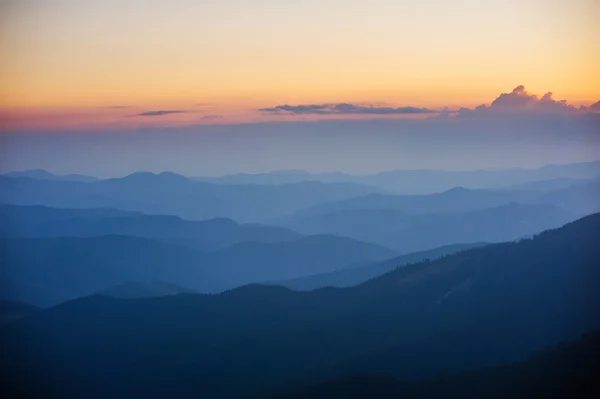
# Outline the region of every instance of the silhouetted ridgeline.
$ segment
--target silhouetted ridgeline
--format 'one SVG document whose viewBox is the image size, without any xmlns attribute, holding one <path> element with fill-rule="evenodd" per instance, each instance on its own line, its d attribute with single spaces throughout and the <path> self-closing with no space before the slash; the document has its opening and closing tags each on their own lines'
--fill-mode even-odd
<svg viewBox="0 0 600 399">
<path fill-rule="evenodd" d="M 67 397 L 234 397 L 265 394 L 298 387 L 310 382 L 338 379 L 357 374 L 382 375 L 404 379 L 426 379 L 450 373 L 519 361 L 533 352 L 600 328 L 600 293 L 596 287 L 600 277 L 600 214 L 594 214 L 555 230 L 545 232 L 531 239 L 473 249 L 432 261 L 405 266 L 355 287 L 296 292 L 282 287 L 251 285 L 216 295 L 185 294 L 149 299 L 119 299 L 97 296 L 77 299 L 34 314 L 0 329 L 1 360 L 10 373 L 4 375 L 11 389 Z M 481 385 L 490 384 L 484 372 Z M 538 386 L 532 376 L 532 389 Z"/>
<path fill-rule="evenodd" d="M 558 345 L 535 354 L 523 361 L 509 365 L 486 368 L 457 374 L 441 374 L 432 379 L 411 381 L 382 376 L 354 376 L 343 379 L 324 382 L 311 386 L 269 396 L 268 399 L 321 399 L 340 398 L 351 399 L 376 398 L 380 399 L 415 398 L 423 399 L 478 398 L 500 399 L 511 398 L 597 398 L 600 394 L 600 332 L 596 332 L 585 335 L 573 342 L 562 342 Z"/>
</svg>

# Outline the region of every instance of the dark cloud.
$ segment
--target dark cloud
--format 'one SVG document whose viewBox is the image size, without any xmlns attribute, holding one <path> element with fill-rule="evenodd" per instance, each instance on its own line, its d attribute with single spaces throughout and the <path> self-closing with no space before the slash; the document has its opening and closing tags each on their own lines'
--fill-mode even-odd
<svg viewBox="0 0 600 399">
<path fill-rule="evenodd" d="M 172 114 L 187 113 L 185 112 L 189 112 L 185 110 L 151 110 L 153 111 L 148 111 L 140 113 L 139 113 L 135 116 L 160 116 Z"/>
<path fill-rule="evenodd" d="M 220 120 L 224 119 L 224 116 L 220 115 L 206 115 L 202 117 L 201 120 L 208 121 Z"/>
<path fill-rule="evenodd" d="M 270 108 L 265 108 L 259 109 L 259 111 L 266 112 L 271 112 L 275 113 L 282 112 L 287 112 L 295 114 L 328 114 L 329 105 L 300 105 L 292 106 L 287 104 L 285 105 L 281 105 Z"/>
<path fill-rule="evenodd" d="M 436 113 L 437 111 L 425 108 L 411 107 L 400 107 L 366 106 L 347 103 L 340 103 L 336 104 L 300 105 L 293 106 L 291 105 L 281 105 L 270 108 L 263 108 L 259 110 L 263 112 L 280 113 L 305 114 L 328 115 L 383 115 L 406 114 L 419 114 Z"/>
</svg>

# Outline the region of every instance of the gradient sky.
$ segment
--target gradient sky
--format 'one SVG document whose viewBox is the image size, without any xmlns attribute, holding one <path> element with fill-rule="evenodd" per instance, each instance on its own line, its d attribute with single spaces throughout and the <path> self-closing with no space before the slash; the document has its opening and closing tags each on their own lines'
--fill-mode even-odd
<svg viewBox="0 0 600 399">
<path fill-rule="evenodd" d="M 289 1 L 281 0 L 177 0 L 3 0 L 0 4 L 0 113 L 6 129 L 36 129 L 101 127 L 110 128 L 224 123 L 300 119 L 298 115 L 267 114 L 257 109 L 286 104 L 318 104 L 339 103 L 457 109 L 490 102 L 500 93 L 524 83 L 532 93 L 554 92 L 555 97 L 586 106 L 600 100 L 600 2 L 596 0 L 495 0 L 484 1 L 316 0 Z"/>
<path fill-rule="evenodd" d="M 364 173 L 397 168 L 431 168 L 454 169 L 524 166 L 595 160 L 600 155 L 600 0 L 456 0 L 452 1 L 352 0 L 177 0 L 0 0 L 0 171 L 41 168 L 60 173 L 85 173 L 103 176 L 121 175 L 140 170 L 159 171 L 170 170 L 190 176 L 291 169 Z"/>
</svg>

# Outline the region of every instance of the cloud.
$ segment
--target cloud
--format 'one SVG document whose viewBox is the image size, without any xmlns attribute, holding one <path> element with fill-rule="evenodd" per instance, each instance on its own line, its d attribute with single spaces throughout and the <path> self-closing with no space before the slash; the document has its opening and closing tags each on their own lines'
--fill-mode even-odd
<svg viewBox="0 0 600 399">
<path fill-rule="evenodd" d="M 392 107 L 381 103 L 377 105 L 370 104 L 368 105 L 352 103 L 317 104 L 293 105 L 284 104 L 272 107 L 259 109 L 260 112 L 283 115 L 400 115 L 423 114 L 441 118 L 462 117 L 488 117 L 525 116 L 564 115 L 594 113 L 600 113 L 600 101 L 588 107 L 584 106 L 578 107 L 568 104 L 566 100 L 555 100 L 551 91 L 541 96 L 528 92 L 523 85 L 519 85 L 510 92 L 501 94 L 492 101 L 490 105 L 483 104 L 473 108 L 461 108 L 453 110 L 447 108 L 433 109 L 412 106 L 400 107 Z"/>
<path fill-rule="evenodd" d="M 513 89 L 510 93 L 501 93 L 489 106 L 483 104 L 473 109 L 462 108 L 458 110 L 457 116 L 477 116 L 499 114 L 569 114 L 588 110 L 587 106 L 576 108 L 575 106 L 568 104 L 566 100 L 555 100 L 551 91 L 540 97 L 527 91 L 523 85 L 519 85 Z"/>
<path fill-rule="evenodd" d="M 183 110 L 151 110 L 153 111 L 148 111 L 136 114 L 136 116 L 160 116 L 172 114 L 174 114 L 185 113 L 189 111 Z"/>
<path fill-rule="evenodd" d="M 295 114 L 327 114 L 328 109 L 329 105 L 300 105 L 292 106 L 287 104 L 285 105 L 280 105 L 270 108 L 263 108 L 258 111 L 265 112 L 271 112 L 276 113 L 283 112 L 287 112 Z"/>
<path fill-rule="evenodd" d="M 258 109 L 262 112 L 277 113 L 289 113 L 299 115 L 311 114 L 320 115 L 397 115 L 438 113 L 438 111 L 425 108 L 413 107 L 409 106 L 396 108 L 392 107 L 378 106 L 366 106 L 347 103 L 339 103 L 337 104 L 331 104 L 293 105 L 279 105 L 274 107 Z"/>
<path fill-rule="evenodd" d="M 224 116 L 220 115 L 206 115 L 202 117 L 201 120 L 207 121 L 211 121 L 224 119 Z"/>
<path fill-rule="evenodd" d="M 594 113 L 600 113 L 600 101 L 597 102 L 593 104 L 588 107 L 587 108 L 588 111 Z"/>
</svg>

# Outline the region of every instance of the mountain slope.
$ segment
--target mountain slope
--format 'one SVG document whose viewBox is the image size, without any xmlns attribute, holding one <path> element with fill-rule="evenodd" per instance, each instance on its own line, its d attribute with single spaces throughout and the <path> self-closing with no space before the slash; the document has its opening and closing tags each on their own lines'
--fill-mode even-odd
<svg viewBox="0 0 600 399">
<path fill-rule="evenodd" d="M 457 212 L 464 212 L 483 209 L 502 205 L 513 202 L 524 203 L 530 202 L 537 197 L 538 193 L 527 190 L 481 190 L 467 189 L 463 187 L 455 187 L 449 190 L 439 193 L 420 195 L 393 195 L 373 194 L 344 200 L 318 204 L 299 211 L 297 215 L 317 215 L 337 211 L 363 209 L 391 209 L 411 214 Z"/>
<path fill-rule="evenodd" d="M 52 305 L 70 299 L 94 293 L 130 281 L 140 281 L 161 280 L 183 285 L 187 283 L 191 286 L 206 290 L 220 284 L 201 267 L 206 255 L 190 248 L 163 243 L 159 241 L 123 236 L 103 236 L 88 238 L 0 239 L 0 256 L 3 266 L 1 271 L 0 294 L 6 298 L 44 306 Z"/>
<path fill-rule="evenodd" d="M 468 249 L 475 248 L 487 245 L 487 243 L 476 243 L 472 244 L 456 244 L 419 252 L 399 256 L 392 259 L 344 269 L 332 272 L 306 276 L 291 280 L 276 282 L 275 284 L 290 288 L 296 290 L 311 290 L 323 287 L 350 287 L 364 282 L 387 273 L 398 267 L 401 267 L 411 263 L 421 262 L 427 259 L 432 260 Z"/>
<path fill-rule="evenodd" d="M 284 228 L 253 224 L 240 224 L 228 219 L 214 219 L 196 222 L 184 220 L 176 216 L 160 215 L 147 215 L 136 212 L 127 212 L 109 208 L 93 209 L 63 209 L 33 206 L 0 205 L 0 236 L 15 237 L 88 237 L 104 235 L 125 235 L 155 239 L 192 246 L 203 251 L 211 251 L 247 241 L 260 242 L 277 242 L 299 238 L 301 235 Z"/>
<path fill-rule="evenodd" d="M 1 359 L 19 359 L 11 364 L 12 370 L 31 385 L 62 397 L 145 396 L 151 394 L 156 397 L 236 397 L 292 385 L 306 380 L 307 373 L 328 379 L 359 373 L 397 376 L 404 378 L 425 378 L 439 374 L 513 362 L 536 350 L 600 327 L 600 296 L 595 283 L 600 280 L 600 249 L 597 244 L 600 233 L 600 214 L 595 214 L 530 239 L 469 250 L 434 261 L 407 266 L 355 287 L 298 292 L 275 286 L 246 286 L 217 295 L 181 295 L 159 298 L 125 300 L 96 296 L 75 300 L 35 314 L 0 330 Z"/>
<path fill-rule="evenodd" d="M 575 183 L 566 188 L 561 188 L 554 190 L 537 190 L 518 188 L 496 190 L 484 189 L 469 189 L 462 187 L 455 187 L 446 191 L 424 195 L 393 195 L 371 194 L 364 196 L 314 205 L 298 211 L 294 216 L 316 215 L 347 210 L 370 209 L 391 209 L 411 214 L 462 212 L 474 211 L 514 203 L 555 205 L 575 214 L 582 215 L 597 212 L 597 203 L 592 202 L 600 189 L 600 182 L 599 178 L 594 178 Z"/>
<path fill-rule="evenodd" d="M 375 261 L 393 257 L 396 253 L 383 247 L 350 239 L 331 236 L 305 237 L 287 242 L 273 243 L 246 242 L 210 253 L 204 253 L 193 248 L 144 238 L 114 235 L 76 238 L 68 237 L 50 238 L 0 239 L 0 298 L 16 300 L 43 306 L 53 305 L 66 300 L 99 292 L 121 284 L 132 282 L 145 283 L 155 280 L 176 284 L 201 292 L 217 292 L 253 282 L 294 278 L 310 274 L 336 270 L 355 260 Z"/>
<path fill-rule="evenodd" d="M 0 300 L 0 325 L 18 320 L 35 312 L 41 310 L 38 307 L 24 303 L 20 302 L 5 300 Z"/>
<path fill-rule="evenodd" d="M 475 370 L 458 374 L 442 375 L 430 380 L 404 381 L 384 376 L 357 376 L 320 383 L 285 393 L 270 395 L 270 399 L 333 398 L 355 398 L 376 397 L 380 399 L 407 398 L 433 399 L 452 398 L 563 398 L 567 397 L 594 398 L 600 396 L 600 385 L 598 381 L 600 366 L 600 333 L 585 334 L 580 339 L 570 342 L 563 342 L 555 347 L 539 352 L 518 363 Z"/>
<path fill-rule="evenodd" d="M 151 281 L 146 283 L 134 282 L 130 282 L 114 286 L 99 293 L 101 295 L 117 298 L 143 298 L 167 296 L 183 293 L 194 293 L 195 291 L 175 284 L 158 281 Z"/>
<path fill-rule="evenodd" d="M 375 261 L 388 259 L 397 255 L 397 253 L 379 245 L 366 243 L 352 239 L 327 235 L 306 236 L 296 240 L 278 243 L 241 243 L 210 254 L 210 261 L 213 266 L 213 273 L 235 285 L 238 285 L 275 279 L 280 280 L 324 272 L 329 272 L 340 269 L 352 262 L 361 261 Z"/>
<path fill-rule="evenodd" d="M 305 234 L 333 234 L 350 237 L 364 241 L 377 243 L 405 253 L 425 250 L 456 243 L 484 241 L 489 242 L 499 242 L 512 240 L 548 229 L 558 227 L 576 218 L 573 214 L 551 205 L 527 205 L 511 203 L 505 205 L 468 212 L 436 213 L 411 215 L 391 209 L 362 209 L 339 211 L 316 215 L 299 215 L 282 220 L 281 225 Z"/>
</svg>

